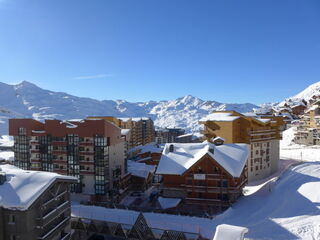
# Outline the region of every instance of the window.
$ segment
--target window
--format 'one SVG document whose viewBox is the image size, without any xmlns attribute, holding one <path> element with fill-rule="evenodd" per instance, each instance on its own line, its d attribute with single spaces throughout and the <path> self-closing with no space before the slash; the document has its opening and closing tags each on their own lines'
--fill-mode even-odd
<svg viewBox="0 0 320 240">
<path fill-rule="evenodd" d="M 21 135 L 26 135 L 26 128 L 19 128 L 18 130 L 18 134 Z"/>
<path fill-rule="evenodd" d="M 15 224 L 15 215 L 10 214 L 9 217 L 8 223 L 11 224 Z"/>
</svg>

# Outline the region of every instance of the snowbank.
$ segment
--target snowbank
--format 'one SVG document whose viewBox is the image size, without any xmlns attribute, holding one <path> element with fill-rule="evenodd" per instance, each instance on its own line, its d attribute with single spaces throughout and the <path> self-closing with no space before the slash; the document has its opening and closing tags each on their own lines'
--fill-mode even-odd
<svg viewBox="0 0 320 240">
<path fill-rule="evenodd" d="M 288 129 L 283 132 L 283 138 L 280 142 L 280 158 L 285 159 L 292 159 L 302 161 L 309 161 L 313 162 L 316 161 L 320 161 L 320 145 L 308 146 L 295 144 L 293 141 L 296 129 L 297 128 L 293 127 L 289 129 Z"/>
</svg>

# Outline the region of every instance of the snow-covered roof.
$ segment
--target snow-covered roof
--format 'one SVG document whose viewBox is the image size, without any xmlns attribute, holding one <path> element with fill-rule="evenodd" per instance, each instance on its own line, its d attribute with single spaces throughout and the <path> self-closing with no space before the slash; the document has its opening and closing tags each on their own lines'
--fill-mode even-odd
<svg viewBox="0 0 320 240">
<path fill-rule="evenodd" d="M 312 105 L 306 112 L 314 111 L 315 110 L 319 108 L 319 106 L 317 105 Z"/>
<path fill-rule="evenodd" d="M 158 201 L 162 209 L 166 209 L 176 207 L 181 201 L 181 199 L 179 198 L 168 198 L 160 197 L 159 196 Z"/>
<path fill-rule="evenodd" d="M 121 129 L 121 135 L 125 135 L 129 134 L 131 130 L 129 129 Z"/>
<path fill-rule="evenodd" d="M 151 152 L 152 153 L 161 153 L 163 149 L 163 145 L 154 143 L 149 143 L 149 144 L 137 146 L 132 148 L 128 151 L 130 153 L 138 151 L 141 153 Z"/>
<path fill-rule="evenodd" d="M 148 120 L 151 118 L 145 117 L 137 117 L 133 118 L 119 118 L 121 121 L 126 122 L 130 121 L 131 120 L 135 122 L 137 122 L 143 120 Z"/>
<path fill-rule="evenodd" d="M 271 119 L 266 119 L 258 118 L 254 118 L 257 120 L 263 123 L 267 123 L 271 121 Z"/>
<path fill-rule="evenodd" d="M 142 214 L 146 220 L 148 225 L 152 228 L 158 229 L 179 231 L 191 233 L 198 234 L 206 238 L 212 238 L 214 234 L 214 230 L 215 226 L 213 220 L 204 218 L 169 214 L 163 214 L 150 212 L 146 212 Z M 74 217 L 79 217 L 89 219 L 112 222 L 130 225 L 133 225 L 139 216 L 140 212 L 130 210 L 120 209 L 116 209 L 93 206 L 81 205 L 74 203 L 71 206 L 71 215 Z"/>
<path fill-rule="evenodd" d="M 119 118 L 121 121 L 126 122 L 130 120 L 130 118 Z"/>
<path fill-rule="evenodd" d="M 0 160 L 4 160 L 12 162 L 14 159 L 14 152 L 12 151 L 0 151 Z"/>
<path fill-rule="evenodd" d="M 174 143 L 166 144 L 161 157 L 156 173 L 158 174 L 181 175 L 192 166 L 206 154 L 210 156 L 219 164 L 231 175 L 234 177 L 238 177 L 240 176 L 245 165 L 248 157 L 249 152 L 248 145 L 244 144 L 228 144 L 217 146 L 206 141 L 202 143 Z M 174 148 L 173 152 L 169 152 L 170 145 L 173 145 Z"/>
<path fill-rule="evenodd" d="M 143 120 L 148 120 L 151 118 L 143 117 L 138 117 L 136 118 L 132 118 L 132 122 L 133 121 L 137 122 Z"/>
<path fill-rule="evenodd" d="M 213 239 L 214 240 L 243 240 L 246 233 L 248 233 L 248 228 L 236 226 L 226 224 L 222 224 L 217 226 L 215 235 Z"/>
<path fill-rule="evenodd" d="M 33 171 L 29 171 L 23 170 L 12 165 L 6 164 L 0 166 L 1 170 L 0 171 L 5 173 L 7 179 L 4 184 L 0 185 L 0 206 L 6 208 L 12 208 L 21 210 L 25 210 L 29 208 L 32 204 L 53 182 L 59 179 L 64 180 L 68 180 L 73 182 L 77 180 L 77 179 L 71 176 L 60 175 L 55 173 L 49 172 Z"/>
<path fill-rule="evenodd" d="M 187 133 L 189 134 L 180 135 L 175 138 L 179 138 L 190 137 L 191 136 L 192 138 L 193 134 L 191 133 Z"/>
<path fill-rule="evenodd" d="M 155 171 L 156 166 L 152 165 L 148 165 L 144 163 L 141 163 L 129 160 L 128 163 L 128 172 L 129 172 L 134 176 L 140 177 L 142 178 L 146 178 L 148 177 L 150 173 L 154 173 Z"/>
<path fill-rule="evenodd" d="M 219 140 L 223 141 L 224 143 L 225 141 L 225 139 L 219 136 L 216 137 L 212 139 L 213 142 Z"/>
<path fill-rule="evenodd" d="M 232 116 L 232 113 L 228 112 L 214 112 L 216 113 L 212 113 L 201 119 L 200 118 L 200 122 L 211 121 L 233 121 L 241 117 L 239 116 Z"/>
<path fill-rule="evenodd" d="M 12 147 L 14 145 L 14 141 L 12 136 L 4 135 L 3 134 L 0 138 L 0 146 L 5 147 Z"/>
</svg>

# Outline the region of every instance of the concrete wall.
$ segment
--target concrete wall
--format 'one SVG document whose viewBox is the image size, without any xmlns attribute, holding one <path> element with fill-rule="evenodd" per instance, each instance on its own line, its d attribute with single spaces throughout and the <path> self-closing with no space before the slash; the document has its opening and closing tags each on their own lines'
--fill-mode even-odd
<svg viewBox="0 0 320 240">
<path fill-rule="evenodd" d="M 278 140 L 273 140 L 271 141 L 270 142 L 270 148 L 271 156 L 270 154 L 271 166 L 271 174 L 272 174 L 278 171 L 279 167 L 280 149 L 280 141 Z"/>
<path fill-rule="evenodd" d="M 248 162 L 248 181 L 249 183 L 255 181 L 263 179 L 271 175 L 272 171 L 272 162 L 271 158 L 272 146 L 271 141 L 262 141 L 264 142 L 251 143 L 250 146 L 250 156 Z M 275 148 L 275 145 L 272 147 Z"/>
</svg>

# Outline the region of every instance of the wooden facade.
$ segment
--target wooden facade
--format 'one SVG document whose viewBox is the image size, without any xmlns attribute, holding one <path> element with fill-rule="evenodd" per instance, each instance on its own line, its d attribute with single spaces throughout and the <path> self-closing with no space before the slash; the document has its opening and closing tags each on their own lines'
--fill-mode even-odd
<svg viewBox="0 0 320 240">
<path fill-rule="evenodd" d="M 185 172 L 181 175 L 167 175 L 163 174 L 163 180 L 161 188 L 163 197 L 176 198 L 181 198 L 184 200 L 184 204 L 199 204 L 202 206 L 215 206 L 223 208 L 230 206 L 233 203 L 242 195 L 242 190 L 247 182 L 247 171 L 245 166 L 240 177 L 239 178 L 235 178 L 228 173 L 221 165 L 213 159 L 210 155 L 206 154 Z"/>
</svg>

